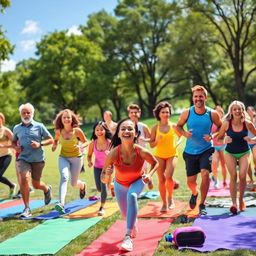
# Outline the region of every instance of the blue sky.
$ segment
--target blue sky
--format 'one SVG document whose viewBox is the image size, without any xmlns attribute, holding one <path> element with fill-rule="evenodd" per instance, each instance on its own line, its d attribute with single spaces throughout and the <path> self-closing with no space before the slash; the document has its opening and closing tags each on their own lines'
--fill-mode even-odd
<svg viewBox="0 0 256 256">
<path fill-rule="evenodd" d="M 15 47 L 14 54 L 9 56 L 9 61 L 4 61 L 2 64 L 2 71 L 13 70 L 16 63 L 24 59 L 34 57 L 35 47 L 36 42 L 40 41 L 43 35 L 52 32 L 62 30 L 68 30 L 72 33 L 79 33 L 78 26 L 86 23 L 88 15 L 95 13 L 103 9 L 112 14 L 119 0 L 40 0 L 11 0 L 11 6 L 5 10 L 4 14 L 0 14 L 0 23 L 6 32 L 6 36 Z"/>
</svg>

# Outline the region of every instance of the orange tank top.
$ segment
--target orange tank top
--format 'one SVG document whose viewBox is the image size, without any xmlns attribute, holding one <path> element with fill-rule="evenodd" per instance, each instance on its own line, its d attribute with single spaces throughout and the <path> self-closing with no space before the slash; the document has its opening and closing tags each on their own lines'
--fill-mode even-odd
<svg viewBox="0 0 256 256">
<path fill-rule="evenodd" d="M 117 147 L 117 160 L 115 164 L 114 163 L 115 169 L 115 178 L 118 183 L 126 187 L 129 187 L 131 183 L 132 183 L 138 179 L 142 176 L 142 168 L 144 163 L 144 159 L 142 159 L 139 153 L 139 149 L 137 147 L 135 148 L 136 152 L 135 160 L 134 161 L 131 165 L 127 165 L 122 162 L 120 149 L 121 147 L 119 144 Z"/>
</svg>

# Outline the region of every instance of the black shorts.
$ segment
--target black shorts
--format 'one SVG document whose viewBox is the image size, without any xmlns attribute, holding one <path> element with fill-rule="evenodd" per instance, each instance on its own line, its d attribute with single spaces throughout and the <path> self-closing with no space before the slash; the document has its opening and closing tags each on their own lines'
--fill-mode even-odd
<svg viewBox="0 0 256 256">
<path fill-rule="evenodd" d="M 201 169 L 205 169 L 211 172 L 212 157 L 213 151 L 214 153 L 214 149 L 213 147 L 209 149 L 200 154 L 194 155 L 183 152 L 183 158 L 185 162 L 186 166 L 187 177 L 197 175 L 199 172 L 200 174 Z"/>
</svg>

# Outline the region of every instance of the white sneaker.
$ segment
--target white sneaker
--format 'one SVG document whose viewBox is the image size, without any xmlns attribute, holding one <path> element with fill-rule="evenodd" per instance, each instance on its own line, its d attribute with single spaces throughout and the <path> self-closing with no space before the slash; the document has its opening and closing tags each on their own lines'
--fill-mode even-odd
<svg viewBox="0 0 256 256">
<path fill-rule="evenodd" d="M 122 242 L 120 250 L 123 251 L 127 251 L 129 252 L 133 250 L 133 243 L 131 237 L 128 235 L 127 234 L 124 238 L 123 242 Z"/>
<path fill-rule="evenodd" d="M 31 212 L 30 208 L 25 208 L 23 212 L 21 213 L 20 217 L 26 217 L 24 218 L 32 216 L 32 212 Z"/>
</svg>

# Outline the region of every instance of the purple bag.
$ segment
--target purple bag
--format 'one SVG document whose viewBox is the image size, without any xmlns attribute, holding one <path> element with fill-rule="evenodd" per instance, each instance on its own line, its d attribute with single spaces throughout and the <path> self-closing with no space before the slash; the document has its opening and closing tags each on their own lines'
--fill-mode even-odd
<svg viewBox="0 0 256 256">
<path fill-rule="evenodd" d="M 175 229 L 174 233 L 173 234 L 173 240 L 176 246 L 201 246 L 204 244 L 206 237 L 205 233 L 201 227 L 195 226 L 190 226 L 188 227 L 182 227 Z"/>
</svg>

